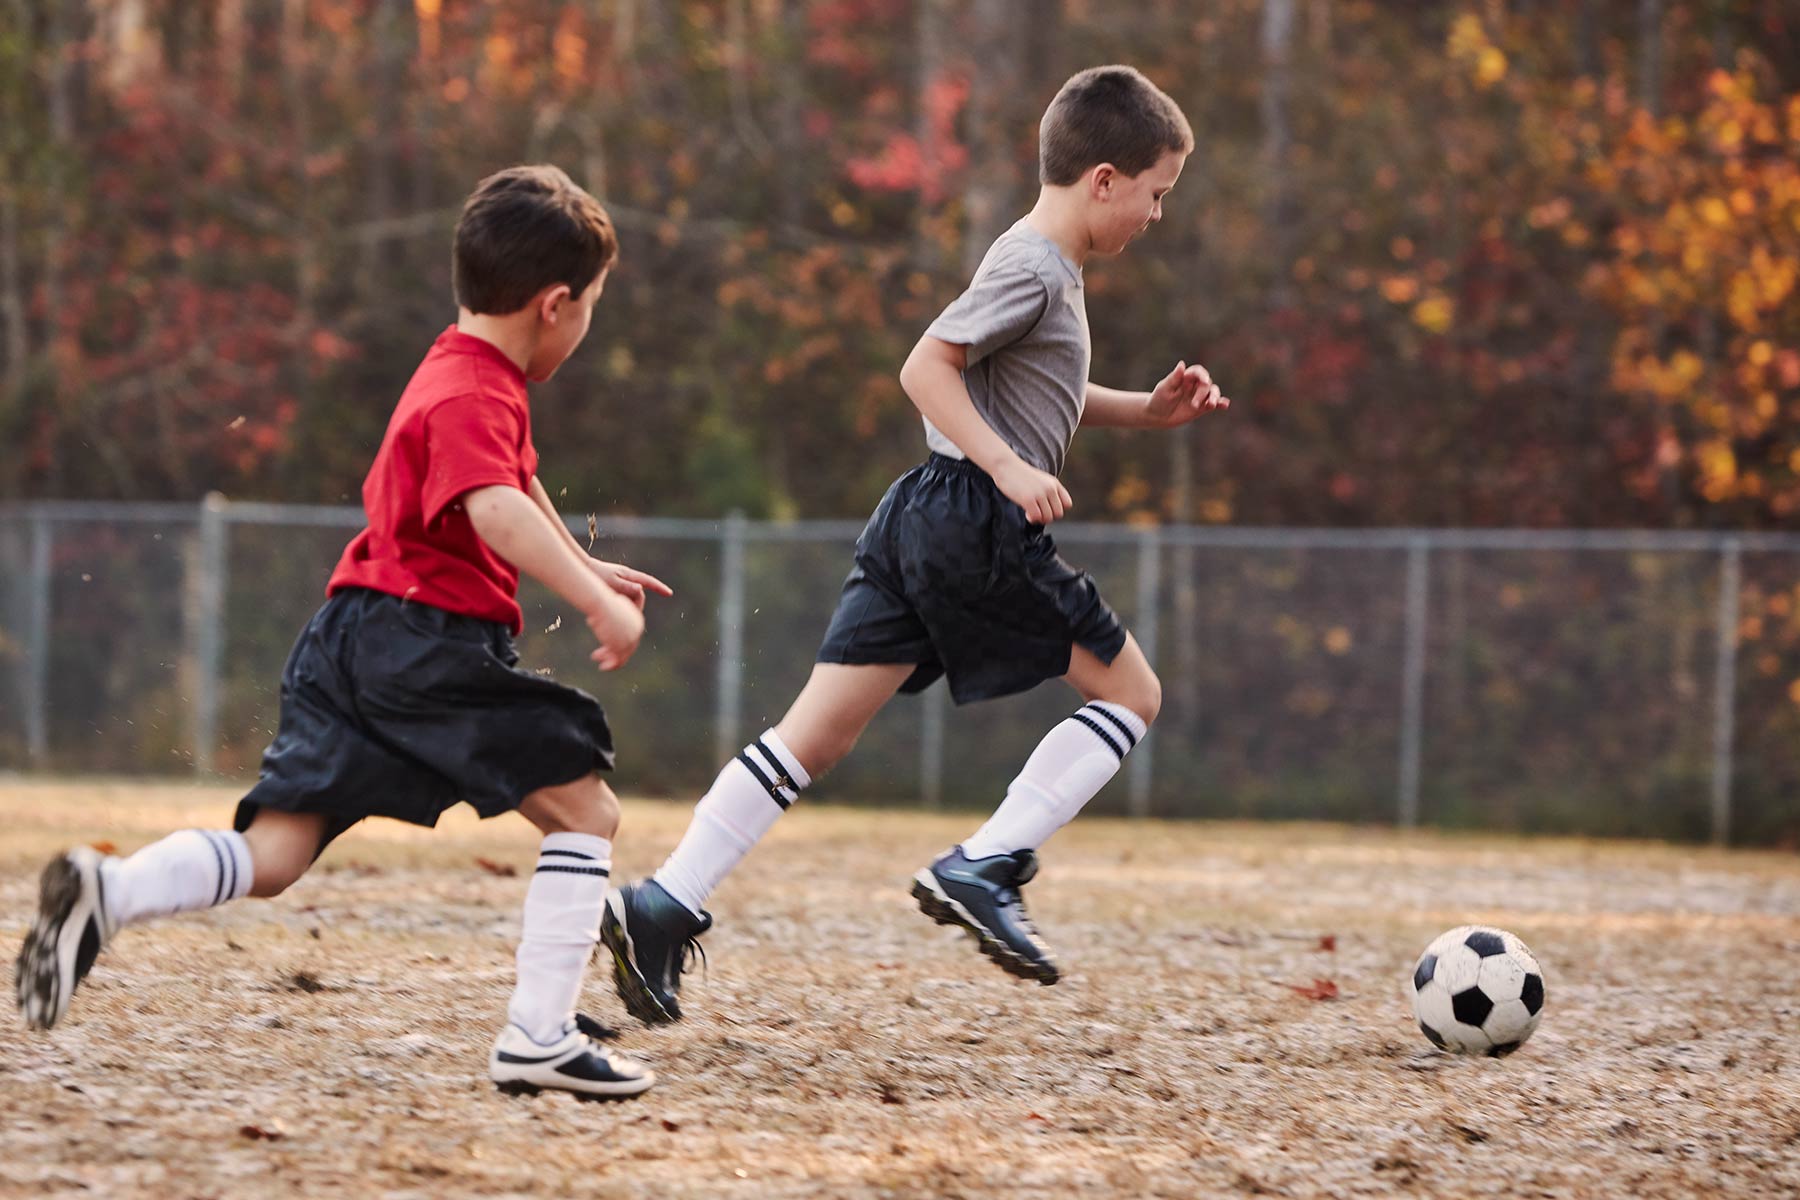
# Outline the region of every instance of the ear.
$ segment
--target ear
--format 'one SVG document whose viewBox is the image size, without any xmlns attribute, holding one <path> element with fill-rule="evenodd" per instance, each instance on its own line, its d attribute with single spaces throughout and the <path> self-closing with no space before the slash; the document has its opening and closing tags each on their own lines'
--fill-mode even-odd
<svg viewBox="0 0 1800 1200">
<path fill-rule="evenodd" d="M 1105 201 L 1110 199 L 1120 179 L 1120 173 L 1112 163 L 1102 163 L 1092 169 L 1089 175 L 1090 196 L 1096 200 Z"/>
<path fill-rule="evenodd" d="M 545 289 L 538 295 L 535 306 L 540 319 L 546 323 L 553 325 L 557 323 L 562 306 L 571 299 L 572 293 L 568 284 L 556 284 Z"/>
</svg>

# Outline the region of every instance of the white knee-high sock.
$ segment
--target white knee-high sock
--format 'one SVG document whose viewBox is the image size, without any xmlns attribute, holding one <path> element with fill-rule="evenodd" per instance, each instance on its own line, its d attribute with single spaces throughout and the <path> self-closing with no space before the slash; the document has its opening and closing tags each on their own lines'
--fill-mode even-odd
<svg viewBox="0 0 1800 1200">
<path fill-rule="evenodd" d="M 808 785 L 811 779 L 772 728 L 751 744 L 721 771 L 712 787 L 700 801 L 687 831 L 664 865 L 655 873 L 655 881 L 697 916 L 712 892 Z"/>
<path fill-rule="evenodd" d="M 1118 770 L 1125 756 L 1147 733 L 1147 724 L 1131 710 L 1112 702 L 1092 701 L 1052 729 L 1033 752 L 996 812 L 973 836 L 962 843 L 963 853 L 972 860 L 1039 847 L 1074 817 Z"/>
<path fill-rule="evenodd" d="M 525 901 L 521 937 L 516 956 L 517 982 L 508 1007 L 508 1018 L 535 1041 L 547 1045 L 558 1041 L 571 1023 L 587 965 L 595 945 L 610 872 L 611 842 L 591 834 L 563 832 L 545 835 Z"/>
<path fill-rule="evenodd" d="M 253 881 L 254 869 L 247 841 L 236 831 L 188 830 L 173 833 L 125 858 L 107 857 L 100 867 L 105 903 L 115 929 L 147 918 L 209 908 L 248 894 Z"/>
</svg>

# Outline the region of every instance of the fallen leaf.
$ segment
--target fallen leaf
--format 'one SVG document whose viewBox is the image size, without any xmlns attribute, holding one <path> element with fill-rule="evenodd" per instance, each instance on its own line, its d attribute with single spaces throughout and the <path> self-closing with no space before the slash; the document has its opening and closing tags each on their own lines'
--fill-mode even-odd
<svg viewBox="0 0 1800 1200">
<path fill-rule="evenodd" d="M 252 1124 L 247 1124 L 240 1127 L 239 1132 L 240 1136 L 252 1140 L 278 1141 L 287 1136 L 277 1121 L 267 1128 Z"/>
<path fill-rule="evenodd" d="M 680 1123 L 665 1117 L 660 1120 L 661 1125 L 666 1131 L 673 1132 L 678 1131 L 681 1127 Z"/>
<path fill-rule="evenodd" d="M 1316 1001 L 1336 998 L 1339 994 L 1339 988 L 1333 980 L 1316 977 L 1310 985 L 1283 984 L 1304 997 Z"/>
<path fill-rule="evenodd" d="M 1321 935 L 1318 942 L 1318 950 L 1322 952 L 1335 952 L 1336 948 L 1336 939 L 1335 935 L 1328 934 L 1326 935 Z"/>
<path fill-rule="evenodd" d="M 513 877 L 517 875 L 517 870 L 513 865 L 502 863 L 483 857 L 477 856 L 474 861 L 477 865 L 485 871 L 493 875 L 503 877 Z"/>
<path fill-rule="evenodd" d="M 101 854 L 106 855 L 114 855 L 118 852 L 115 844 L 109 841 L 99 841 L 90 843 L 90 847 Z"/>
<path fill-rule="evenodd" d="M 315 977 L 305 972 L 296 972 L 288 982 L 288 990 L 314 994 L 325 991 L 326 987 Z"/>
</svg>

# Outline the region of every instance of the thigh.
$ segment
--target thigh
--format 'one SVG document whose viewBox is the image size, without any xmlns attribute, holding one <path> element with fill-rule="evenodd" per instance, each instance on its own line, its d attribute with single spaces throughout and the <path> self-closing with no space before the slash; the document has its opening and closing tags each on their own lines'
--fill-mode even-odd
<svg viewBox="0 0 1800 1200">
<path fill-rule="evenodd" d="M 1097 700 L 1120 704 L 1134 712 L 1147 723 L 1154 721 L 1160 709 L 1161 684 L 1133 636 L 1127 634 L 1124 645 L 1109 665 L 1085 647 L 1076 645 L 1071 652 L 1069 670 L 1064 679 L 1087 701 Z"/>
<path fill-rule="evenodd" d="M 817 777 L 841 759 L 866 726 L 916 669 L 911 663 L 854 665 L 817 663 L 807 683 L 775 730 L 809 775 Z"/>
</svg>

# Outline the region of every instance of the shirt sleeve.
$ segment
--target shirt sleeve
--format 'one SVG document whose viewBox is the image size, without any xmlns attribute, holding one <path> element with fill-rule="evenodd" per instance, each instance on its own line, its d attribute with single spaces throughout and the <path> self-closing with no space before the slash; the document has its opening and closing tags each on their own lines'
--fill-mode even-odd
<svg viewBox="0 0 1800 1200">
<path fill-rule="evenodd" d="M 509 405 L 489 397 L 474 395 L 447 400 L 434 408 L 425 418 L 426 467 L 421 499 L 425 527 L 434 527 L 446 511 L 467 492 L 492 485 L 524 488 L 526 436 L 521 416 Z"/>
<path fill-rule="evenodd" d="M 972 366 L 992 353 L 1025 337 L 1045 313 L 1049 294 L 1036 272 L 1009 264 L 978 275 L 963 294 L 950 304 L 926 331 L 927 335 L 944 342 L 966 347 L 966 364 Z"/>
</svg>

